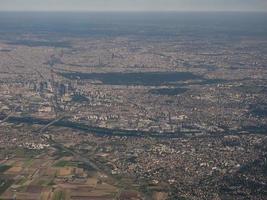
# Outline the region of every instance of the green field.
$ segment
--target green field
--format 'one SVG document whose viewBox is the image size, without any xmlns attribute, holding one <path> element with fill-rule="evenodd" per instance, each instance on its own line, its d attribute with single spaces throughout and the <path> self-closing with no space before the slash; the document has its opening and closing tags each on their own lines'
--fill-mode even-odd
<svg viewBox="0 0 267 200">
<path fill-rule="evenodd" d="M 70 161 L 60 160 L 62 161 L 58 161 L 58 162 L 54 164 L 54 167 L 77 167 L 78 165 L 78 163 Z"/>
</svg>

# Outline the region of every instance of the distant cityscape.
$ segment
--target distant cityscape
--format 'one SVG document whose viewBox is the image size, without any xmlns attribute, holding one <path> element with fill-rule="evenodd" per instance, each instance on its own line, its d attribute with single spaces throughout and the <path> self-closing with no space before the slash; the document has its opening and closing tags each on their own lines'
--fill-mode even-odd
<svg viewBox="0 0 267 200">
<path fill-rule="evenodd" d="M 245 26 L 243 20 L 248 18 L 249 13 L 238 13 L 238 18 L 233 18 L 226 13 L 216 14 L 200 13 L 189 18 L 184 22 L 180 19 L 184 14 L 165 14 L 162 18 L 152 13 L 148 21 L 142 22 L 136 14 L 113 14 L 114 24 L 104 24 L 106 15 L 96 14 L 94 23 L 88 25 L 84 17 L 90 22 L 90 17 L 77 14 L 78 26 L 76 21 L 64 21 L 64 12 L 57 22 L 53 17 L 28 18 L 22 13 L 13 14 L 18 19 L 15 23 L 6 13 L 0 13 L 0 18 L 5 16 L 5 21 L 0 19 L 0 110 L 0 199 L 69 199 L 78 200 L 95 199 L 99 200 L 116 199 L 122 200 L 141 199 L 155 200 L 204 199 L 224 200 L 229 199 L 253 199 L 262 200 L 267 198 L 267 178 L 266 174 L 267 158 L 267 79 L 267 30 L 264 24 L 265 14 L 254 14 Z M 19 22 L 25 18 L 25 25 Z M 126 25 L 124 19 L 132 22 Z"/>
</svg>

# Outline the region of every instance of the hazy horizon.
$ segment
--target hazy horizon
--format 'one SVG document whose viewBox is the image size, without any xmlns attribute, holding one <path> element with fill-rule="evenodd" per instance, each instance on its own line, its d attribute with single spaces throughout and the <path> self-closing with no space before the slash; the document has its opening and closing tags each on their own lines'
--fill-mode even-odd
<svg viewBox="0 0 267 200">
<path fill-rule="evenodd" d="M 220 11 L 259 12 L 267 12 L 267 2 L 264 0 L 96 0 L 91 0 L 87 1 L 83 0 L 48 0 L 44 1 L 38 0 L 0 0 L 0 11 L 46 11 L 61 12 L 59 11 L 68 12 L 136 12 L 142 11 L 149 12 L 163 12 L 172 11 L 189 12 L 196 11 L 194 12 Z"/>
</svg>

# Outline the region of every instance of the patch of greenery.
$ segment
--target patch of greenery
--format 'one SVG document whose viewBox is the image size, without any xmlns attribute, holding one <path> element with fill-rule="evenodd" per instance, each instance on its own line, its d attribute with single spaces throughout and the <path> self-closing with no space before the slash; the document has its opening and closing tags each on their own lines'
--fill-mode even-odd
<svg viewBox="0 0 267 200">
<path fill-rule="evenodd" d="M 79 165 L 75 162 L 63 160 L 62 160 L 58 161 L 58 162 L 54 164 L 54 167 L 76 167 Z"/>
<path fill-rule="evenodd" d="M 35 157 L 41 154 L 43 152 L 40 150 L 34 150 L 22 148 L 17 148 L 14 153 L 16 154 L 16 156 L 25 158 L 29 158 L 30 159 Z"/>
<path fill-rule="evenodd" d="M 27 182 L 27 178 L 24 177 L 20 180 L 19 181 L 17 184 L 21 186 L 22 186 Z"/>
<path fill-rule="evenodd" d="M 56 191 L 53 196 L 53 200 L 64 200 L 66 195 L 65 194 L 63 191 Z"/>
<path fill-rule="evenodd" d="M 34 160 L 30 158 L 25 162 L 24 166 L 27 167 L 31 166 Z"/>
<path fill-rule="evenodd" d="M 63 147 L 57 144 L 54 144 L 53 147 L 57 149 L 57 150 L 56 154 L 58 158 L 72 156 L 73 155 L 70 151 L 66 151 Z"/>
<path fill-rule="evenodd" d="M 87 171 L 88 172 L 95 172 L 96 171 L 91 165 L 84 163 L 79 163 L 78 166 L 78 168 L 81 168 Z"/>
<path fill-rule="evenodd" d="M 7 165 L 0 165 L 0 173 L 2 173 L 8 170 L 11 166 Z"/>
<path fill-rule="evenodd" d="M 46 187 L 47 186 L 49 186 L 54 185 L 53 180 L 54 179 L 42 179 L 38 181 L 38 185 Z"/>
<path fill-rule="evenodd" d="M 14 180 L 6 179 L 0 179 L 0 195 L 3 193 L 12 185 L 13 181 Z"/>
</svg>

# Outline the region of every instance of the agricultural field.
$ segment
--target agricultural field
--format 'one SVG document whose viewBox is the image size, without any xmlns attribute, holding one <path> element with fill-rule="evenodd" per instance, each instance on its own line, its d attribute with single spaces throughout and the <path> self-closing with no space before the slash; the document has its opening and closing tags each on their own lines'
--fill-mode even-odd
<svg viewBox="0 0 267 200">
<path fill-rule="evenodd" d="M 117 185 L 116 181 L 104 173 L 93 169 L 89 171 L 90 168 L 85 168 L 82 162 L 77 160 L 74 156 L 65 156 L 59 158 L 58 153 L 56 149 L 51 148 L 51 149 L 34 156 L 22 155 L 21 152 L 16 154 L 12 157 L 1 161 L 0 170 L 0 200 L 14 199 L 15 198 L 19 200 L 34 200 L 38 199 L 45 200 L 59 200 L 63 199 L 70 200 L 97 199 L 102 200 L 114 199 L 118 198 L 121 193 Z"/>
</svg>

